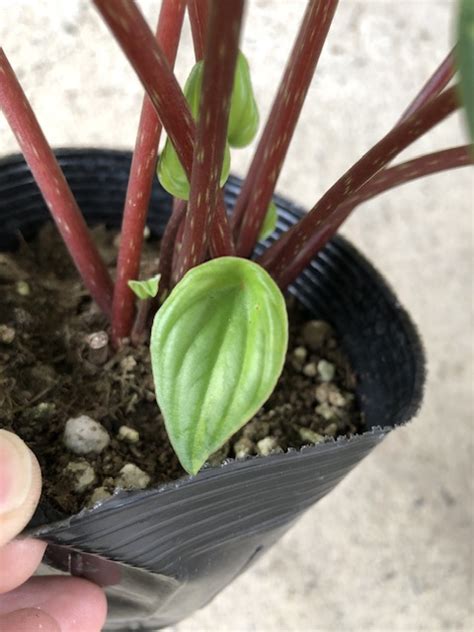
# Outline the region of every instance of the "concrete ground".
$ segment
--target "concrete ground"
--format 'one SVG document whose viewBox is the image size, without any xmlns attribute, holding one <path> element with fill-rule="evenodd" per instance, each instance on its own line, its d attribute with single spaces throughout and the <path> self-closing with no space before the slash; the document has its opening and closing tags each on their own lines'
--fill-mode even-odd
<svg viewBox="0 0 474 632">
<path fill-rule="evenodd" d="M 472 253 L 473 170 L 464 169 L 414 183 L 360 208 L 343 229 L 386 276 L 420 328 L 427 351 L 429 373 L 423 408 L 410 426 L 395 432 L 335 490 L 304 516 L 275 549 L 195 616 L 172 629 L 176 632 L 219 630 L 223 632 L 364 631 L 473 630 L 473 510 Z M 397 116 L 452 44 L 454 0 L 343 0 L 303 113 L 278 189 L 307 207 L 397 120 Z M 122 55 L 87 0 L 1 0 L 0 41 L 14 65 L 51 143 L 56 146 L 101 146 L 129 148 L 133 145 L 142 91 Z M 250 58 L 262 115 L 266 114 L 304 5 L 304 0 L 252 0 L 249 5 L 243 48 Z M 410 155 L 463 143 L 466 137 L 458 117 L 453 117 L 410 151 Z M 1 155 L 18 150 L 3 118 L 0 122 Z M 234 171 L 243 174 L 250 152 L 244 151 L 234 161 Z M 140 3 L 154 22 L 158 2 L 151 0 Z M 181 78 L 192 61 L 190 51 L 178 61 Z M 189 47 L 188 32 L 183 45 Z"/>
</svg>

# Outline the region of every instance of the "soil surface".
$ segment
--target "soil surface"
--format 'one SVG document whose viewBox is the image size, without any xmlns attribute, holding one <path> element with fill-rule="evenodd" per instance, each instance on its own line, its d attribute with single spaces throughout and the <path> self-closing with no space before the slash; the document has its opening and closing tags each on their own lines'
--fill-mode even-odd
<svg viewBox="0 0 474 632">
<path fill-rule="evenodd" d="M 126 345 L 116 354 L 107 343 L 107 323 L 84 289 L 54 227 L 47 224 L 33 242 L 24 243 L 14 255 L 0 254 L 0 426 L 14 431 L 26 441 L 39 459 L 44 479 L 43 493 L 55 507 L 69 514 L 109 496 L 118 488 L 144 488 L 177 479 L 185 474 L 169 444 L 162 417 L 156 403 L 147 345 Z M 365 426 L 355 396 L 356 378 L 329 324 L 311 320 L 294 300 L 289 299 L 290 341 L 285 367 L 275 391 L 256 416 L 217 453 L 209 459 L 210 465 L 217 465 L 229 458 L 244 458 L 284 451 L 358 432 Z M 117 236 L 98 226 L 93 234 L 108 265 L 113 269 L 117 253 Z M 159 252 L 157 242 L 146 242 L 141 277 L 146 278 L 156 273 Z"/>
</svg>

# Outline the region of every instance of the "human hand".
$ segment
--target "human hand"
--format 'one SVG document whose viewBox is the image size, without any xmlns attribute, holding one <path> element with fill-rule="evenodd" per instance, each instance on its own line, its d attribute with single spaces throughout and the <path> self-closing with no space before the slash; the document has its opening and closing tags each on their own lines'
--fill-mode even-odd
<svg viewBox="0 0 474 632">
<path fill-rule="evenodd" d="M 41 473 L 37 459 L 20 438 L 6 430 L 0 430 L 0 631 L 5 632 L 100 632 L 106 618 L 106 601 L 103 591 L 97 586 L 86 580 L 72 577 L 53 576 L 31 577 L 42 559 L 46 544 L 34 539 L 14 539 L 23 529 L 31 518 L 40 496 L 41 488 Z"/>
</svg>

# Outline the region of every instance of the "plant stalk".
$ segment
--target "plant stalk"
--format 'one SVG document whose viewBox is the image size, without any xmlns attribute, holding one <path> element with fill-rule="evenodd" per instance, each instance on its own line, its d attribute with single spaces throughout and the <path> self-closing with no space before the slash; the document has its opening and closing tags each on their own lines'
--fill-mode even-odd
<svg viewBox="0 0 474 632">
<path fill-rule="evenodd" d="M 235 254 L 235 250 L 230 227 L 230 223 L 227 217 L 225 203 L 223 193 L 219 191 L 215 219 L 211 227 L 210 244 L 210 252 L 213 257 L 231 255 Z M 192 33 L 196 62 L 203 60 L 205 46 L 207 26 L 209 21 L 209 0 L 188 0 L 188 10 Z"/>
<path fill-rule="evenodd" d="M 241 225 L 237 247 L 237 255 L 246 257 L 250 255 L 255 245 L 277 182 L 313 76 L 315 71 L 337 7 L 338 0 L 309 0 L 302 23 L 258 147 L 241 194 L 238 198 L 234 212 L 234 225 Z"/>
<path fill-rule="evenodd" d="M 138 129 L 129 178 L 121 230 L 121 238 L 117 264 L 117 272 L 114 290 L 112 313 L 112 339 L 115 346 L 119 345 L 121 339 L 130 336 L 135 310 L 135 296 L 128 286 L 128 280 L 138 279 L 144 231 L 155 171 L 162 125 L 149 98 L 145 93 Z M 169 63 L 170 67 L 174 66 L 182 28 L 185 8 L 185 0 L 163 0 L 156 30 L 156 39 Z"/>
<path fill-rule="evenodd" d="M 332 221 L 333 215 L 341 204 L 357 193 L 360 187 L 407 147 L 458 108 L 459 104 L 455 87 L 451 87 L 430 101 L 408 119 L 393 129 L 349 169 L 322 197 L 309 213 L 267 250 L 263 254 L 257 261 L 269 271 L 281 288 L 287 287 L 313 258 L 315 251 L 312 243 L 313 235 L 329 226 L 327 239 L 333 234 Z"/>
<path fill-rule="evenodd" d="M 178 280 L 182 277 L 188 270 L 203 261 L 207 252 L 210 229 L 216 217 L 220 193 L 220 179 L 227 137 L 228 120 L 237 58 L 241 25 L 243 16 L 244 0 L 211 0 L 208 31 L 205 47 L 201 102 L 197 128 L 197 133 L 192 172 L 188 210 L 186 215 L 182 248 L 178 257 Z M 222 228 L 219 220 L 218 229 Z"/>
<path fill-rule="evenodd" d="M 206 31 L 208 22 L 209 4 L 208 0 L 188 0 L 187 5 L 191 28 L 196 61 L 203 59 L 204 55 L 206 36 Z"/>
<path fill-rule="evenodd" d="M 160 255 L 158 272 L 160 276 L 159 296 L 161 297 L 170 290 L 172 283 L 172 274 L 173 256 L 175 249 L 179 229 L 186 215 L 187 205 L 187 200 L 175 199 L 172 215 L 166 226 L 161 243 Z"/>
<path fill-rule="evenodd" d="M 195 125 L 190 111 L 182 91 L 170 67 L 165 55 L 141 13 L 133 0 L 93 0 L 97 8 L 141 81 L 154 108 L 173 145 L 186 173 L 190 176 L 192 166 Z"/>
<path fill-rule="evenodd" d="M 454 47 L 411 102 L 399 119 L 399 123 L 403 122 L 419 109 L 442 91 L 448 84 L 453 77 L 456 71 L 455 62 L 455 49 Z"/>
<path fill-rule="evenodd" d="M 0 105 L 11 128 L 15 135 L 42 195 L 84 283 L 93 298 L 107 317 L 111 318 L 113 285 L 109 273 L 90 235 L 85 221 L 60 167 L 46 139 L 22 88 L 3 50 L 0 47 Z"/>
<path fill-rule="evenodd" d="M 305 249 L 312 252 L 309 261 L 306 254 L 302 253 L 301 261 L 296 264 L 295 269 L 299 270 L 296 276 L 307 266 L 316 253 L 320 251 L 328 241 L 336 232 L 357 206 L 391 189 L 412 181 L 432 174 L 473 164 L 474 160 L 472 152 L 472 146 L 467 145 L 431 153 L 411 160 L 381 171 L 363 185 L 355 195 L 344 202 L 336 209 L 329 222 L 313 233 Z"/>
<path fill-rule="evenodd" d="M 161 49 L 142 15 L 133 0 L 93 0 L 97 8 L 125 54 L 143 85 L 152 104 L 175 149 L 179 159 L 188 178 L 191 182 L 191 177 L 196 126 L 182 91 Z M 216 211 L 220 221 L 211 227 L 211 243 L 219 255 L 233 253 L 232 238 L 223 203 Z"/>
</svg>

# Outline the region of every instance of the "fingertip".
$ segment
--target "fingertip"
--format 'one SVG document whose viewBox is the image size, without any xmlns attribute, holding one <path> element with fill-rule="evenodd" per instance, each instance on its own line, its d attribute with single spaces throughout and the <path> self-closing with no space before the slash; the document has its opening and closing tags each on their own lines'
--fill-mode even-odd
<svg viewBox="0 0 474 632">
<path fill-rule="evenodd" d="M 39 464 L 34 454 L 18 436 L 8 431 L 1 429 L 0 434 L 0 547 L 10 541 L 24 529 L 33 514 L 39 500 L 41 492 L 41 472 Z"/>
<path fill-rule="evenodd" d="M 42 606 L 58 621 L 62 632 L 100 632 L 104 625 L 107 614 L 107 602 L 103 590 L 98 586 L 87 580 L 79 578 L 54 578 L 49 578 L 51 590 L 55 583 L 57 586 L 53 593 L 54 597 Z"/>
<path fill-rule="evenodd" d="M 107 606 L 105 594 L 100 587 L 84 579 L 73 577 L 51 576 L 32 577 L 25 583 L 6 595 L 0 595 L 0 612 L 14 611 L 23 608 L 30 608 L 38 606 L 52 617 L 59 625 L 61 632 L 100 632 L 104 625 L 107 613 Z"/>
<path fill-rule="evenodd" d="M 56 611 L 57 619 L 60 623 L 62 632 L 83 632 L 82 621 L 87 624 L 86 629 L 92 632 L 100 632 L 104 626 L 107 616 L 107 601 L 106 596 L 102 588 L 95 584 L 87 580 L 79 578 L 71 578 L 69 586 L 68 595 L 72 593 L 75 604 L 75 623 L 73 626 L 66 618 L 62 625 L 62 612 Z M 53 616 L 56 614 L 52 612 Z"/>
<path fill-rule="evenodd" d="M 62 632 L 58 622 L 46 612 L 38 608 L 25 608 L 0 616 L 0 629 L 4 632 Z"/>
<path fill-rule="evenodd" d="M 12 590 L 23 583 L 34 573 L 41 561 L 46 547 L 46 543 L 32 539 L 18 539 L 10 542 L 0 549 L 0 593 L 4 593 Z"/>
</svg>

